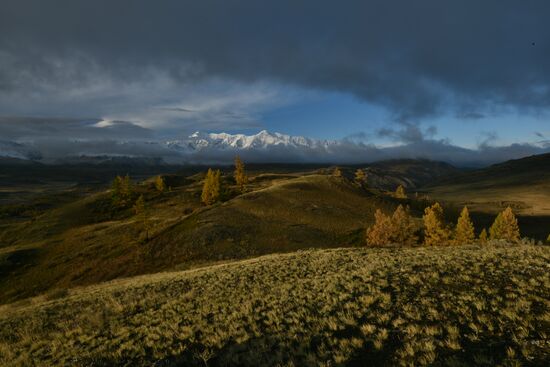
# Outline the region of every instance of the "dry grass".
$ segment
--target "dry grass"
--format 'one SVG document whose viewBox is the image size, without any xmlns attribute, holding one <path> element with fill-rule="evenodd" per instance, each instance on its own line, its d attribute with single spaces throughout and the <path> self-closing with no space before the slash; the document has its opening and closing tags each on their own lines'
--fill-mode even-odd
<svg viewBox="0 0 550 367">
<path fill-rule="evenodd" d="M 68 288 L 80 285 L 87 285 L 116 278 L 173 269 L 183 269 L 216 262 L 313 247 L 333 247 L 363 243 L 364 228 L 372 218 L 372 214 L 377 207 L 393 210 L 396 204 L 394 199 L 375 196 L 345 180 L 322 175 L 295 173 L 252 175 L 248 193 L 234 197 L 227 195 L 229 200 L 205 208 L 200 202 L 203 175 L 189 176 L 169 176 L 167 183 L 173 190 L 161 194 L 148 182 L 138 187 L 137 191 L 145 196 L 147 220 L 150 227 L 150 241 L 143 243 L 143 228 L 129 209 L 111 213 L 109 194 L 104 192 L 90 195 L 48 211 L 33 220 L 15 224 L 5 231 L 0 230 L 0 303 L 10 302 L 45 292 L 53 288 Z"/>
<path fill-rule="evenodd" d="M 240 365 L 330 366 L 335 365 L 546 365 L 550 358 L 550 247 L 501 245 L 497 246 L 462 246 L 437 248 L 309 250 L 283 255 L 271 255 L 254 259 L 189 271 L 143 276 L 70 291 L 53 298 L 42 298 L 0 308 L 0 364 L 8 366 L 53 365 L 105 366 Z"/>
</svg>

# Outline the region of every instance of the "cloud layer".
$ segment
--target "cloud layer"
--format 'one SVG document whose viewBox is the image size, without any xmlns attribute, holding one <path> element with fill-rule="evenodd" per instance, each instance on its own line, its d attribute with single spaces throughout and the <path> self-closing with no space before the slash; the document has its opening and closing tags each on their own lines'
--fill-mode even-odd
<svg viewBox="0 0 550 367">
<path fill-rule="evenodd" d="M 54 5 L 40 0 L 4 0 L 0 14 L 0 108 L 8 113 L 30 112 L 82 116 L 83 110 L 95 116 L 143 107 L 143 99 L 156 103 L 177 101 L 181 90 L 215 79 L 245 83 L 265 81 L 313 89 L 348 92 L 366 101 L 387 107 L 397 120 L 408 122 L 445 112 L 451 112 L 465 119 L 478 120 L 489 110 L 511 108 L 527 111 L 547 111 L 550 100 L 550 30 L 547 26 L 550 3 L 544 0 L 521 2 L 513 0 L 416 1 L 380 0 L 335 2 L 322 0 L 310 1 L 232 1 L 214 0 L 192 1 L 167 0 L 160 3 L 146 0 L 93 1 L 59 0 Z"/>
<path fill-rule="evenodd" d="M 437 140 L 432 137 L 433 131 L 421 131 L 410 125 L 400 130 L 387 130 L 379 132 L 405 142 L 388 147 L 382 147 L 366 143 L 356 136 L 340 140 L 318 140 L 273 133 L 264 131 L 252 136 L 223 134 L 197 134 L 178 140 L 167 140 L 157 136 L 152 131 L 129 122 L 67 119 L 27 118 L 2 118 L 0 124 L 0 156 L 37 160 L 46 163 L 73 161 L 78 162 L 82 157 L 115 156 L 146 158 L 159 158 L 171 164 L 231 164 L 236 153 L 248 162 L 265 163 L 269 162 L 310 163 L 366 163 L 381 160 L 400 158 L 420 158 L 444 161 L 461 166 L 480 166 L 535 154 L 550 152 L 550 143 L 542 141 L 539 145 L 525 144 L 514 144 L 507 146 L 492 146 L 490 137 L 480 143 L 477 149 L 467 149 L 453 145 L 446 139 Z"/>
</svg>

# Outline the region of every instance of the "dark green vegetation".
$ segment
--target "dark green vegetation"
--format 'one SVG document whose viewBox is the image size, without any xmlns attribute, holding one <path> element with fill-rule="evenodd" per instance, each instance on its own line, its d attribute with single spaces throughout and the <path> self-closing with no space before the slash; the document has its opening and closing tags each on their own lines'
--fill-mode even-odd
<svg viewBox="0 0 550 367">
<path fill-rule="evenodd" d="M 151 275 L 62 292 L 0 308 L 0 364 L 10 366 L 46 365 L 67 366 L 233 365 L 302 366 L 334 365 L 351 366 L 378 365 L 504 365 L 547 366 L 550 359 L 550 279 L 548 275 L 550 247 L 506 244 L 499 246 L 467 246 L 423 248 L 312 250 L 276 255 L 188 271 Z"/>
</svg>

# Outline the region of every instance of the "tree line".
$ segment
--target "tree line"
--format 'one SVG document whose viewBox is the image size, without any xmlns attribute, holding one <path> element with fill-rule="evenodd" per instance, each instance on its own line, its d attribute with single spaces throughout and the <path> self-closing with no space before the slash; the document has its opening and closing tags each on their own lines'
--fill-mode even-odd
<svg viewBox="0 0 550 367">
<path fill-rule="evenodd" d="M 489 240 L 504 240 L 515 243 L 520 242 L 520 232 L 517 220 L 510 206 L 498 214 L 488 231 L 484 228 L 476 239 L 474 225 L 471 219 L 467 205 L 463 208 L 454 228 L 445 222 L 443 207 L 437 202 L 425 209 L 422 219 L 423 225 L 423 244 L 427 246 L 462 244 L 485 243 Z M 399 205 L 392 215 L 386 215 L 378 208 L 374 215 L 375 223 L 366 230 L 366 243 L 371 246 L 384 246 L 396 244 L 405 245 L 419 245 L 419 229 L 410 213 L 409 208 Z"/>
<path fill-rule="evenodd" d="M 398 244 L 408 246 L 423 244 L 427 246 L 459 244 L 485 243 L 491 240 L 505 240 L 511 242 L 520 242 L 520 230 L 516 218 L 510 206 L 498 214 L 488 232 L 484 227 L 476 238 L 474 225 L 466 205 L 463 209 L 454 227 L 445 222 L 443 208 L 438 202 L 424 209 L 424 214 L 422 218 L 422 229 L 418 226 L 411 214 L 408 206 L 399 205 L 391 216 L 377 209 L 374 215 L 374 224 L 366 229 L 365 238 L 366 244 L 370 246 L 385 246 Z M 114 209 L 132 208 L 138 221 L 145 223 L 145 237 L 149 238 L 149 226 L 147 222 L 145 201 L 143 195 L 137 196 L 129 176 L 115 176 L 111 189 L 111 204 Z M 222 189 L 221 170 L 208 169 L 202 186 L 201 200 L 204 205 L 211 205 L 221 200 Z M 241 159 L 237 156 L 235 160 L 235 169 L 232 175 L 240 193 L 245 193 L 248 182 L 245 166 Z M 152 184 L 160 194 L 166 191 L 167 187 L 163 177 L 158 175 Z M 355 182 L 362 186 L 366 185 L 367 175 L 363 170 L 359 169 L 355 172 Z M 403 186 L 399 185 L 392 196 L 401 199 L 406 199 L 407 195 Z M 336 167 L 332 175 L 342 178 L 342 171 Z M 422 242 L 419 233 L 423 233 Z M 550 234 L 546 241 L 550 242 Z"/>
</svg>

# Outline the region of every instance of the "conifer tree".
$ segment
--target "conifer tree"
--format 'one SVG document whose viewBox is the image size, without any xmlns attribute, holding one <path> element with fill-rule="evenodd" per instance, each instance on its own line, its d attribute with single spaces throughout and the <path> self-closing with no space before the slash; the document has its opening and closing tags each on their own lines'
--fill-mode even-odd
<svg viewBox="0 0 550 367">
<path fill-rule="evenodd" d="M 425 208 L 423 217 L 424 225 L 424 241 L 425 245 L 431 246 L 438 245 L 443 245 L 449 242 L 450 235 L 450 231 L 446 227 L 444 223 L 443 209 L 440 204 L 437 202 L 430 207 Z"/>
<path fill-rule="evenodd" d="M 338 177 L 342 177 L 342 172 L 339 167 L 336 167 L 333 172 L 333 176 Z"/>
<path fill-rule="evenodd" d="M 454 240 L 456 244 L 470 244 L 474 242 L 475 238 L 474 230 L 474 226 L 470 218 L 469 212 L 467 206 L 464 206 L 458 219 L 455 232 L 455 236 Z"/>
<path fill-rule="evenodd" d="M 372 226 L 368 228 L 366 232 L 366 236 L 367 244 L 373 246 L 384 246 L 390 244 L 392 239 L 392 227 L 391 218 L 383 213 L 380 209 L 377 209 L 374 216 L 375 218 L 375 222 Z"/>
<path fill-rule="evenodd" d="M 136 222 L 139 227 L 141 227 L 141 232 L 140 236 L 139 241 L 149 241 L 150 236 L 151 225 L 147 217 L 145 209 L 146 209 L 145 205 L 145 201 L 143 195 L 140 195 L 134 204 L 133 208 L 136 218 Z"/>
<path fill-rule="evenodd" d="M 130 205 L 134 194 L 133 189 L 132 183 L 128 174 L 126 176 L 121 179 L 121 196 L 123 200 L 123 201 L 122 205 L 125 206 Z"/>
<path fill-rule="evenodd" d="M 218 201 L 221 194 L 221 172 L 219 169 L 214 172 L 213 179 L 213 195 L 214 201 Z"/>
<path fill-rule="evenodd" d="M 407 197 L 404 187 L 401 185 L 399 185 L 396 190 L 395 193 L 395 197 L 401 199 L 406 199 Z"/>
<path fill-rule="evenodd" d="M 401 205 L 399 205 L 393 214 L 391 219 L 392 231 L 392 242 L 397 244 L 411 246 L 417 244 L 418 238 L 416 235 L 416 227 L 412 218 L 410 215 L 408 206 L 405 208 Z"/>
<path fill-rule="evenodd" d="M 234 177 L 237 185 L 238 185 L 241 192 L 244 192 L 245 188 L 245 186 L 248 182 L 248 178 L 245 171 L 245 167 L 243 162 L 242 161 L 239 156 L 235 156 L 235 168 Z"/>
<path fill-rule="evenodd" d="M 399 205 L 391 217 L 384 214 L 381 210 L 377 209 L 375 213 L 375 222 L 372 226 L 368 228 L 366 234 L 367 244 L 374 246 L 384 246 L 392 244 L 405 245 L 415 245 L 418 239 L 416 235 L 416 227 L 412 218 L 409 213 L 409 207 L 405 208 L 401 205 Z"/>
<path fill-rule="evenodd" d="M 139 197 L 134 204 L 133 209 L 136 216 L 138 216 L 144 213 L 145 209 L 145 202 L 142 194 Z"/>
<path fill-rule="evenodd" d="M 490 239 L 493 240 L 506 240 L 512 242 L 518 242 L 520 239 L 520 233 L 518 224 L 517 219 L 512 211 L 511 207 L 507 207 L 505 210 L 498 214 L 493 224 L 489 229 Z"/>
<path fill-rule="evenodd" d="M 488 237 L 487 232 L 485 228 L 484 227 L 479 236 L 479 243 L 482 244 L 486 244 L 488 240 Z"/>
<path fill-rule="evenodd" d="M 131 204 L 134 194 L 132 184 L 128 175 L 124 176 L 126 177 L 116 176 L 113 181 L 111 189 L 111 197 L 112 205 L 117 208 L 125 207 Z"/>
<path fill-rule="evenodd" d="M 214 203 L 219 199 L 221 186 L 221 174 L 220 170 L 213 171 L 212 169 L 209 169 L 205 178 L 202 192 L 201 197 L 202 202 L 207 205 L 210 205 Z"/>
<path fill-rule="evenodd" d="M 111 190 L 111 200 L 113 207 L 117 207 L 121 206 L 122 198 L 122 194 L 121 190 L 122 184 L 122 179 L 120 176 L 116 176 L 113 181 L 112 183 Z"/>
<path fill-rule="evenodd" d="M 155 187 L 158 191 L 162 193 L 163 192 L 166 190 L 166 185 L 163 177 L 159 175 L 155 179 Z"/>
</svg>

